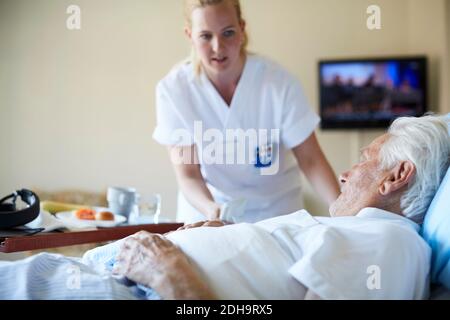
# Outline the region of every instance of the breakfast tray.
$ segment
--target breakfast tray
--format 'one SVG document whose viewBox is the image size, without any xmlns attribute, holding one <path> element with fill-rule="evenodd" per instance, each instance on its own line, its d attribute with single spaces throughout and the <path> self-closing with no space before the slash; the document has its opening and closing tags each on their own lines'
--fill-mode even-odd
<svg viewBox="0 0 450 320">
<path fill-rule="evenodd" d="M 152 233 L 163 234 L 177 229 L 184 225 L 176 223 L 162 223 L 160 224 L 149 224 L 141 225 L 121 226 L 88 231 L 76 232 L 62 232 L 42 233 L 30 236 L 8 237 L 0 238 L 0 252 L 4 253 L 8 253 L 35 250 L 54 248 L 92 243 L 96 243 L 112 241 L 122 239 L 140 231 L 146 231 Z"/>
</svg>

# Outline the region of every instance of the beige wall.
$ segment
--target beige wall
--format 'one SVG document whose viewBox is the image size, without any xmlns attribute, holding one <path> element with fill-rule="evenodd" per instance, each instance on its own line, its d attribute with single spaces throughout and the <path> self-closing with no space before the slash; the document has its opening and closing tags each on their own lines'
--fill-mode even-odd
<svg viewBox="0 0 450 320">
<path fill-rule="evenodd" d="M 446 34 L 447 52 L 447 74 L 446 72 L 447 78 L 447 91 L 446 91 L 448 95 L 446 108 L 447 109 L 443 108 L 443 111 L 450 112 L 450 0 L 446 0 L 446 22 L 447 30 Z"/>
<path fill-rule="evenodd" d="M 154 87 L 172 65 L 187 55 L 189 49 L 182 32 L 182 13 L 179 0 L 57 0 L 0 0 L 0 193 L 5 194 L 15 188 L 24 187 L 52 190 L 74 188 L 102 192 L 110 185 L 133 185 L 144 193 L 159 192 L 163 194 L 163 207 L 165 214 L 173 217 L 176 206 L 176 184 L 165 150 L 150 139 L 155 124 Z M 322 58 L 412 54 L 428 54 L 431 59 L 430 79 L 432 104 L 435 110 L 449 111 L 449 56 L 448 43 L 450 36 L 448 19 L 450 15 L 448 0 L 380 0 L 375 2 L 382 7 L 382 31 L 369 31 L 366 27 L 366 8 L 375 1 L 358 0 L 244 0 L 244 10 L 250 33 L 252 50 L 275 59 L 300 78 L 312 107 L 317 111 L 317 61 Z M 320 141 L 335 170 L 339 172 L 349 167 L 358 157 L 358 149 L 380 132 L 340 132 L 318 132 Z M 78 4 L 82 10 L 82 31 L 68 31 L 65 27 L 66 9 L 69 4 Z M 306 187 L 307 205 L 314 213 L 327 213 L 316 194 Z"/>
<path fill-rule="evenodd" d="M 408 24 L 409 26 L 408 48 L 411 53 L 420 52 L 425 52 L 429 58 L 430 97 L 430 106 L 435 111 L 443 111 L 448 110 L 450 101 L 448 88 L 449 74 L 446 72 L 448 64 L 448 52 L 449 34 L 447 28 L 447 23 L 448 19 L 446 9 L 448 1 L 434 1 L 410 0 Z M 441 39 L 441 41 L 436 40 Z"/>
</svg>

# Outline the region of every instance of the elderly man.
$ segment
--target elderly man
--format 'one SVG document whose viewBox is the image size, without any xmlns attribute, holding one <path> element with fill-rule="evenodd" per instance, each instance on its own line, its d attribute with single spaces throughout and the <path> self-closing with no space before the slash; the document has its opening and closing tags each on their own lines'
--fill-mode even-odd
<svg viewBox="0 0 450 320">
<path fill-rule="evenodd" d="M 302 299 L 316 298 L 329 299 L 422 299 L 427 297 L 430 256 L 430 249 L 418 232 L 425 213 L 449 165 L 450 143 L 447 130 L 449 120 L 435 115 L 419 118 L 401 118 L 394 122 L 387 133 L 362 150 L 361 161 L 340 177 L 342 188 L 340 196 L 330 207 L 331 217 L 313 217 L 305 210 L 253 224 L 226 225 L 218 220 L 192 225 L 163 236 L 142 232 L 121 241 L 87 252 L 81 262 L 52 255 L 41 255 L 32 260 L 0 265 L 0 298 L 121 298 L 144 297 L 160 297 L 166 299 Z M 63 278 L 58 270 L 64 270 L 73 264 L 78 268 L 81 291 L 67 289 L 67 272 Z"/>
<path fill-rule="evenodd" d="M 164 237 L 141 232 L 123 243 L 114 272 L 154 289 L 165 299 L 204 299 L 263 298 L 286 299 L 311 298 L 340 299 L 422 299 L 427 297 L 430 249 L 418 232 L 425 213 L 449 165 L 450 145 L 447 120 L 443 117 L 427 116 L 420 118 L 402 118 L 395 121 L 387 133 L 362 150 L 361 161 L 340 177 L 342 187 L 340 196 L 330 207 L 331 218 L 314 217 L 303 211 L 257 223 L 225 226 L 217 221 L 196 224 Z"/>
</svg>

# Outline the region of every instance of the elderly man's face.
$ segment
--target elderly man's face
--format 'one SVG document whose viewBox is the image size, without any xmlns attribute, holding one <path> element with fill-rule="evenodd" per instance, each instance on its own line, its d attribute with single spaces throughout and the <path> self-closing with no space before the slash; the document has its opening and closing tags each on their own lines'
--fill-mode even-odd
<svg viewBox="0 0 450 320">
<path fill-rule="evenodd" d="M 379 154 L 381 146 L 386 142 L 389 137 L 386 133 L 372 142 L 368 147 L 363 150 L 360 162 L 351 168 L 351 170 L 344 173 L 340 176 L 341 188 L 341 193 L 337 200 L 330 206 L 330 213 L 332 217 L 343 216 L 351 216 L 355 215 L 362 209 L 368 207 L 379 207 L 379 202 L 381 198 L 378 191 L 381 182 L 385 176 L 385 172 L 379 169 Z"/>
</svg>

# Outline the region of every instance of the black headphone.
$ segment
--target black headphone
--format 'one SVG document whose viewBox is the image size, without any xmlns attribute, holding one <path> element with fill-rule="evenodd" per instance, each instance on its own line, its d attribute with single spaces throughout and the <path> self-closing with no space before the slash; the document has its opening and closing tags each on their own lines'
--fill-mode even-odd
<svg viewBox="0 0 450 320">
<path fill-rule="evenodd" d="M 40 212 L 40 201 L 37 195 L 33 192 L 29 190 L 23 189 L 15 192 L 5 197 L 0 200 L 0 229 L 5 229 L 24 225 L 36 219 Z M 19 210 L 16 209 L 16 200 L 19 196 L 29 207 Z M 12 203 L 7 203 L 5 202 L 10 199 L 12 199 Z"/>
</svg>

